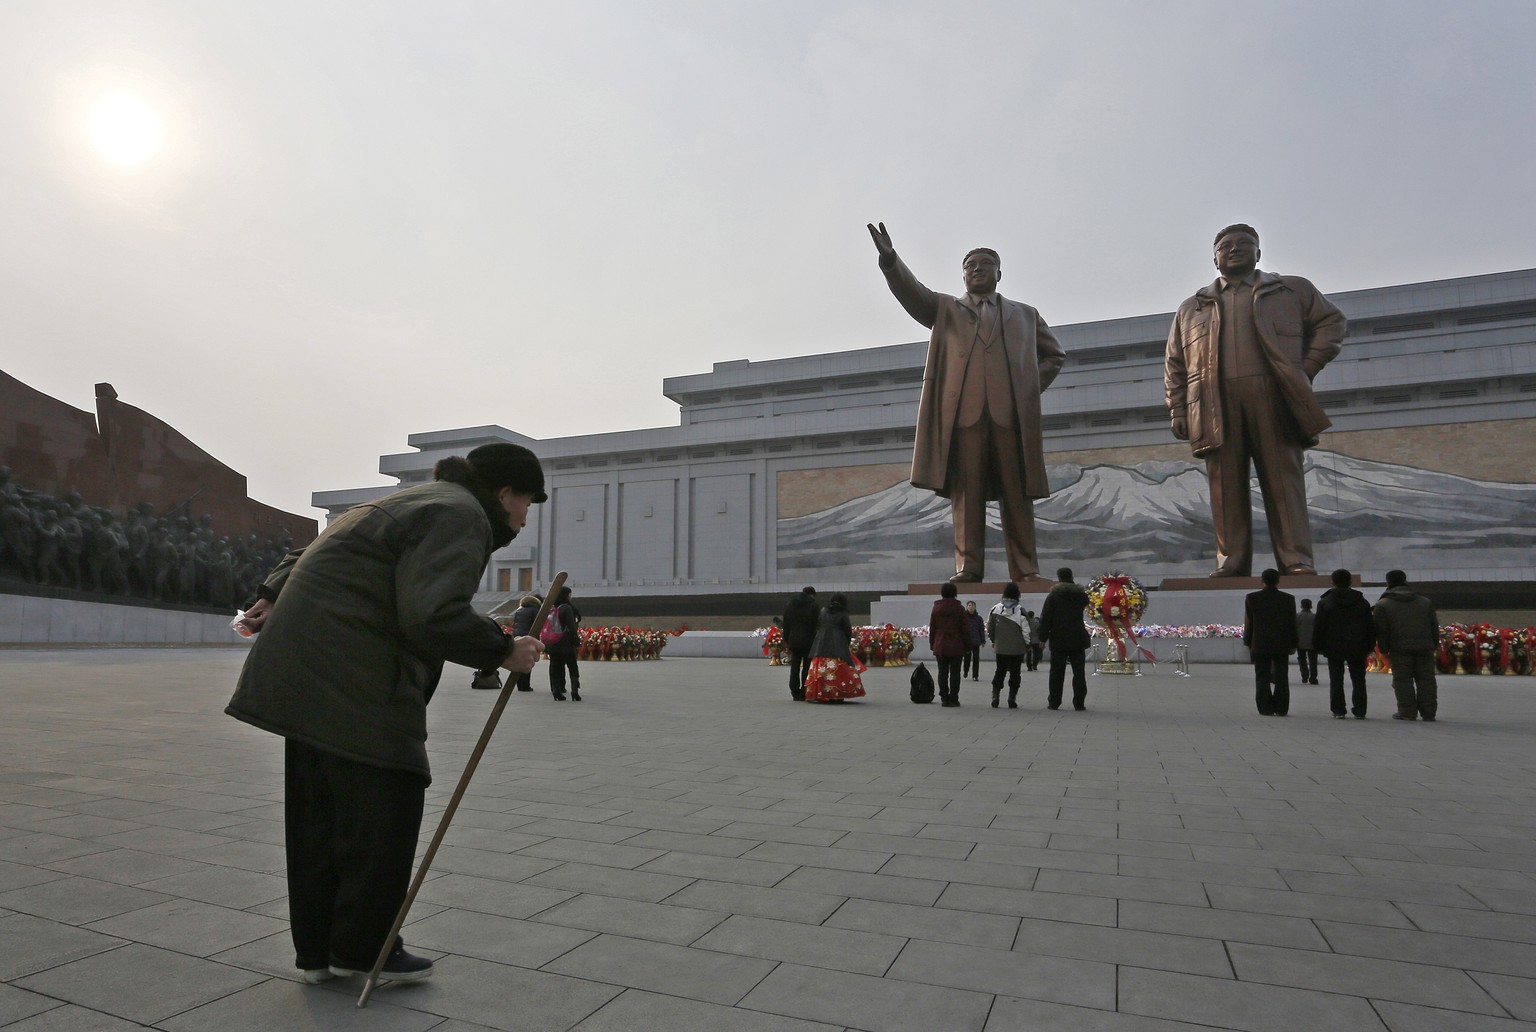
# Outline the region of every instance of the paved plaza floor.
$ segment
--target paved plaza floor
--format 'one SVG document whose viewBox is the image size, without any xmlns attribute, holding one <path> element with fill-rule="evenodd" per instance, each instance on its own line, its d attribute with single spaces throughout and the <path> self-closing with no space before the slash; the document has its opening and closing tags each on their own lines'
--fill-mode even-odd
<svg viewBox="0 0 1536 1032">
<path fill-rule="evenodd" d="M 383 987 L 358 1011 L 359 977 L 308 987 L 297 980 L 287 933 L 279 740 L 222 715 L 243 654 L 237 649 L 0 650 L 0 1027 L 9 1032 L 230 1032 L 321 1029 L 829 1032 L 833 1030 L 1152 1032 L 1206 1028 L 1301 1032 L 1500 1032 L 1536 1028 L 1536 678 L 1444 677 L 1437 724 L 1393 722 L 1388 678 L 1372 675 L 1369 720 L 1331 720 L 1324 688 L 1296 686 L 1289 718 L 1256 716 L 1248 669 L 1229 665 L 1091 679 L 1088 712 L 1045 711 L 1043 674 L 1027 674 L 1020 710 L 988 708 L 986 683 L 965 682 L 960 710 L 907 702 L 907 668 L 871 670 L 867 700 L 833 707 L 790 702 L 783 669 L 752 661 L 695 659 L 584 664 L 583 703 L 516 693 L 411 914 L 405 941 L 438 961 L 430 981 Z M 496 695 L 468 690 L 469 672 L 451 666 L 430 712 L 434 772 L 422 842 L 429 839 Z"/>
</svg>

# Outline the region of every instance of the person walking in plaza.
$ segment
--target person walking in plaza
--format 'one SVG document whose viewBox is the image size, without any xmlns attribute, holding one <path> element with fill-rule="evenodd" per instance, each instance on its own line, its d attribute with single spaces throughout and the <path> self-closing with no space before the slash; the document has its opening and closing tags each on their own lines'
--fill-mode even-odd
<svg viewBox="0 0 1536 1032">
<path fill-rule="evenodd" d="M 1397 703 L 1393 719 L 1435 721 L 1437 710 L 1436 650 L 1439 642 L 1439 630 L 1436 611 L 1431 600 L 1408 587 L 1406 573 L 1401 570 L 1390 570 L 1386 575 L 1387 589 L 1373 609 L 1376 643 L 1390 660 L 1393 688 Z"/>
<path fill-rule="evenodd" d="M 494 443 L 437 462 L 433 481 L 355 506 L 336 518 L 311 545 L 288 555 L 262 583 L 242 622 L 255 636 L 226 714 L 284 738 L 284 806 L 288 903 L 296 964 L 308 984 L 370 971 L 406 897 L 431 773 L 426 750 L 426 710 L 447 661 L 482 670 L 499 666 L 516 674 L 531 669 L 541 649 L 534 637 L 510 638 L 494 620 L 470 605 L 493 551 L 508 544 L 525 524 L 529 505 L 545 501 L 543 470 L 533 452 L 511 443 Z M 432 974 L 432 961 L 409 953 L 397 937 L 382 969 L 382 980 L 416 980 Z"/>
<path fill-rule="evenodd" d="M 1040 632 L 1040 621 L 1034 610 L 1028 610 L 1026 616 L 1028 621 L 1031 641 L 1030 647 L 1026 655 L 1026 666 L 1029 671 L 1037 671 L 1044 652 L 1044 645 Z"/>
<path fill-rule="evenodd" d="M 522 597 L 518 608 L 513 615 L 513 634 L 517 637 L 537 634 L 537 629 L 531 626 L 543 601 L 542 596 L 531 593 Z M 521 692 L 532 692 L 531 672 L 524 672 L 513 675 L 516 689 Z"/>
<path fill-rule="evenodd" d="M 1300 610 L 1296 616 L 1297 644 L 1297 657 L 1301 683 L 1314 685 L 1318 685 L 1317 656 L 1314 645 L 1315 615 L 1312 610 L 1312 603 L 1310 599 L 1301 599 Z"/>
<path fill-rule="evenodd" d="M 788 603 L 781 621 L 783 641 L 788 657 L 790 693 L 794 701 L 803 701 L 805 697 L 805 681 L 807 670 L 807 660 L 813 647 L 818 626 L 819 616 L 815 587 L 807 586 Z"/>
<path fill-rule="evenodd" d="M 1050 590 L 1040 612 L 1040 639 L 1049 644 L 1051 656 L 1048 677 L 1048 710 L 1058 710 L 1062 702 L 1066 670 L 1070 663 L 1073 676 L 1073 710 L 1081 711 L 1086 708 L 1087 682 L 1085 672 L 1085 656 L 1091 642 L 1091 636 L 1084 621 L 1084 614 L 1090 603 L 1086 590 L 1073 581 L 1073 570 L 1064 567 L 1057 570 L 1058 581 Z"/>
<path fill-rule="evenodd" d="M 934 603 L 930 616 L 929 643 L 937 663 L 939 688 L 942 707 L 956 707 L 960 705 L 958 696 L 963 658 L 971 648 L 971 625 L 964 608 L 957 599 L 958 590 L 953 582 L 945 582 L 941 587 L 941 598 Z"/>
<path fill-rule="evenodd" d="M 1255 677 L 1256 708 L 1260 715 L 1287 716 L 1289 707 L 1288 669 L 1290 653 L 1296 649 L 1298 635 L 1296 601 L 1294 595 L 1278 590 L 1280 573 L 1272 567 L 1261 572 L 1262 589 L 1246 596 L 1242 643 L 1249 649 Z"/>
<path fill-rule="evenodd" d="M 1014 583 L 1010 582 L 1003 587 L 1002 600 L 991 608 L 987 620 L 987 635 L 993 645 L 995 654 L 995 667 L 992 683 L 991 708 L 998 708 L 1005 676 L 1008 682 L 1008 708 L 1017 708 L 1017 698 L 1021 680 L 1021 666 L 1031 647 L 1031 640 L 1027 615 L 1019 606 L 1020 590 Z"/>
<path fill-rule="evenodd" d="M 820 613 L 815 637 L 811 646 L 803 695 L 804 701 L 815 702 L 842 703 L 845 699 L 864 697 L 866 693 L 860 676 L 867 668 L 851 654 L 853 631 L 851 620 L 847 612 L 846 599 L 842 593 L 833 593 L 825 609 Z"/>
<path fill-rule="evenodd" d="M 986 640 L 986 624 L 984 618 L 979 614 L 974 601 L 968 601 L 964 604 L 970 631 L 971 647 L 963 658 L 961 676 L 969 675 L 973 681 L 979 681 L 979 674 L 982 643 Z"/>
<path fill-rule="evenodd" d="M 529 626 L 542 600 L 533 595 L 525 595 L 519 601 L 519 607 L 514 612 L 512 620 L 512 633 L 515 638 L 530 634 Z M 500 690 L 502 684 L 497 668 L 483 670 L 475 670 L 471 684 L 471 688 L 479 690 Z M 532 691 L 530 674 L 526 673 L 513 674 L 514 683 L 519 691 Z"/>
<path fill-rule="evenodd" d="M 1352 685 L 1350 710 L 1357 719 L 1365 719 L 1367 711 L 1366 660 L 1375 644 L 1374 621 L 1370 605 L 1362 594 L 1351 587 L 1352 575 L 1346 568 L 1333 570 L 1331 577 L 1333 586 L 1319 599 L 1314 626 L 1314 643 L 1318 651 L 1327 658 L 1330 678 L 1330 709 L 1336 719 L 1346 719 L 1344 677 L 1347 669 Z"/>
<path fill-rule="evenodd" d="M 546 623 L 558 626 L 559 638 L 551 640 L 542 628 L 539 633 L 549 661 L 549 679 L 552 696 L 557 701 L 566 701 L 567 674 L 569 678 L 570 701 L 582 701 L 578 660 L 580 613 L 571 602 L 571 588 L 563 585 Z"/>
</svg>

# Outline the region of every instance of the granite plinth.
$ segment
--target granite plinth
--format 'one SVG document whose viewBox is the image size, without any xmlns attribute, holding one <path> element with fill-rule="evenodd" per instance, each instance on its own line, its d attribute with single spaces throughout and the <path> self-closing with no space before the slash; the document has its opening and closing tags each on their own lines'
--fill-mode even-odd
<svg viewBox="0 0 1536 1032">
<path fill-rule="evenodd" d="M 1263 587 L 1261 578 L 1257 576 L 1239 577 L 1208 577 L 1195 578 L 1166 578 L 1159 583 L 1158 591 L 1197 591 L 1218 588 L 1251 591 Z M 1295 592 L 1316 590 L 1320 592 L 1332 587 L 1331 577 L 1319 574 L 1296 575 L 1282 575 L 1279 582 L 1280 590 Z M 1361 585 L 1361 577 L 1353 576 L 1351 582 L 1352 586 L 1358 589 Z"/>
<path fill-rule="evenodd" d="M 957 590 L 962 596 L 987 595 L 993 597 L 999 597 L 1009 581 L 978 581 L 974 582 L 953 582 Z M 1016 582 L 1022 595 L 1026 594 L 1047 592 L 1055 582 L 1046 578 L 1032 577 Z M 945 582 L 909 583 L 907 590 L 907 595 L 923 595 L 938 598 Z"/>
</svg>

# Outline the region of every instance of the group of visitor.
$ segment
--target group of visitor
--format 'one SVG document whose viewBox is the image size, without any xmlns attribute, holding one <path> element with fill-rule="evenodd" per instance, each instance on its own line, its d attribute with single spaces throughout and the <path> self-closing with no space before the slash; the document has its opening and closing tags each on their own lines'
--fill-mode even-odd
<svg viewBox="0 0 1536 1032">
<path fill-rule="evenodd" d="M 938 691 L 942 707 L 958 707 L 960 682 L 967 676 L 980 681 L 980 652 L 983 642 L 991 642 L 996 659 L 992 680 L 991 706 L 998 709 L 1006 684 L 1008 708 L 1017 708 L 1022 669 L 1036 670 L 1047 644 L 1051 650 L 1047 705 L 1052 711 L 1061 708 L 1068 666 L 1072 670 L 1073 710 L 1086 710 L 1085 656 L 1092 641 L 1082 616 L 1090 603 L 1085 589 L 1074 581 L 1071 568 L 1061 568 L 1038 617 L 1020 606 L 1020 589 L 1013 583 L 1005 584 L 1000 600 L 983 619 L 974 602 L 959 603 L 956 584 L 946 581 L 929 617 L 928 640 L 938 667 Z M 824 608 L 818 606 L 815 587 L 807 586 L 790 601 L 780 621 L 789 672 L 789 690 L 794 701 L 837 702 L 866 695 L 860 675 L 867 669 L 852 652 L 853 629 L 844 594 L 834 594 Z"/>
<path fill-rule="evenodd" d="M 1435 721 L 1437 704 L 1434 658 L 1439 629 L 1432 602 L 1409 588 L 1403 570 L 1388 571 L 1387 590 L 1373 607 L 1352 585 L 1353 575 L 1343 568 L 1332 572 L 1332 587 L 1321 596 L 1314 613 L 1311 602 L 1279 590 L 1280 573 L 1271 568 L 1262 573 L 1263 588 L 1246 596 L 1243 639 L 1255 671 L 1256 709 L 1263 716 L 1286 716 L 1290 710 L 1289 656 L 1297 654 L 1302 683 L 1318 685 L 1318 654 L 1328 661 L 1330 710 L 1336 719 L 1367 717 L 1366 661 L 1377 646 L 1390 661 L 1397 706 L 1393 719 Z M 937 664 L 937 688 L 942 707 L 960 707 L 959 690 L 965 677 L 980 681 L 980 646 L 990 641 L 996 658 L 991 685 L 991 707 L 1000 707 L 1006 685 L 1008 708 L 1017 708 L 1022 668 L 1036 669 L 1044 646 L 1051 646 L 1046 708 L 1058 711 L 1064 700 L 1067 670 L 1071 669 L 1073 710 L 1086 710 L 1086 654 L 1092 639 L 1083 617 L 1090 603 L 1086 590 L 1074 581 L 1072 569 L 1063 567 L 1048 593 L 1038 618 L 1021 607 L 1017 584 L 1005 584 L 1001 599 L 983 619 L 974 602 L 960 603 L 955 583 L 945 582 L 929 617 L 928 642 Z M 837 702 L 866 695 L 860 676 L 866 668 L 851 651 L 853 631 L 843 594 L 834 594 L 825 608 L 818 607 L 815 588 L 808 585 L 790 602 L 782 618 L 783 640 L 788 656 L 790 693 L 796 701 Z M 1343 684 L 1347 673 L 1352 689 L 1347 711 Z"/>
<path fill-rule="evenodd" d="M 1386 575 L 1387 589 L 1373 607 L 1353 583 L 1351 571 L 1340 568 L 1331 573 L 1332 587 L 1321 595 L 1314 614 L 1310 600 L 1302 600 L 1299 612 L 1295 597 L 1278 589 L 1280 574 L 1272 568 L 1262 572 L 1263 588 L 1246 596 L 1243 644 L 1248 647 L 1255 672 L 1256 710 L 1263 716 L 1286 716 L 1289 710 L 1289 655 L 1296 652 L 1302 683 L 1318 685 L 1318 653 L 1328 662 L 1330 710 L 1335 719 L 1367 719 L 1366 667 L 1369 654 L 1376 648 L 1389 659 L 1396 704 L 1392 719 L 1435 721 L 1437 710 L 1435 654 L 1439 641 L 1438 619 L 1432 601 L 1410 588 L 1403 570 L 1390 570 Z M 1348 673 L 1351 691 L 1347 712 L 1343 682 Z"/>
<path fill-rule="evenodd" d="M 789 656 L 791 697 L 796 701 L 836 703 L 865 696 L 861 675 L 867 668 L 852 652 L 853 625 L 847 611 L 846 597 L 841 593 L 834 593 L 824 608 L 817 606 L 815 587 L 807 586 L 789 604 L 781 621 L 785 648 Z"/>
<path fill-rule="evenodd" d="M 543 646 L 545 658 L 549 661 L 548 672 L 551 695 L 555 701 L 566 701 L 567 678 L 569 678 L 569 701 L 582 701 L 578 660 L 580 613 L 571 600 L 572 591 L 568 585 L 562 585 L 543 627 L 533 627 L 544 598 L 534 592 L 522 596 L 512 618 L 513 637 L 536 636 Z M 502 686 L 498 668 L 475 670 L 471 688 L 498 691 Z M 526 671 L 512 674 L 516 691 L 532 692 L 531 672 Z"/>
</svg>

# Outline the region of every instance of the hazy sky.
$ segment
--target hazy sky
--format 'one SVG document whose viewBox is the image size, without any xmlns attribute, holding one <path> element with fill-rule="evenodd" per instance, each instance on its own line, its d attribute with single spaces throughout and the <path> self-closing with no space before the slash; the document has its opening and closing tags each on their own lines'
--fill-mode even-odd
<svg viewBox="0 0 1536 1032">
<path fill-rule="evenodd" d="M 1496 2 L 980 2 L 356 0 L 5 0 L 0 5 L 0 369 L 86 410 L 102 379 L 248 476 L 254 498 L 307 514 L 311 491 L 379 484 L 378 455 L 406 451 L 407 433 L 497 423 L 537 439 L 677 424 L 661 378 L 708 371 L 717 360 L 774 358 L 894 344 L 926 337 L 887 293 L 864 223 L 883 220 L 912 269 L 933 288 L 958 292 L 961 255 L 978 244 L 1002 252 L 1004 293 L 1033 303 L 1052 324 L 1165 312 L 1211 277 L 1210 238 L 1226 222 L 1251 221 L 1264 235 L 1264 268 L 1308 276 L 1327 292 L 1536 266 L 1536 2 Z"/>
</svg>

